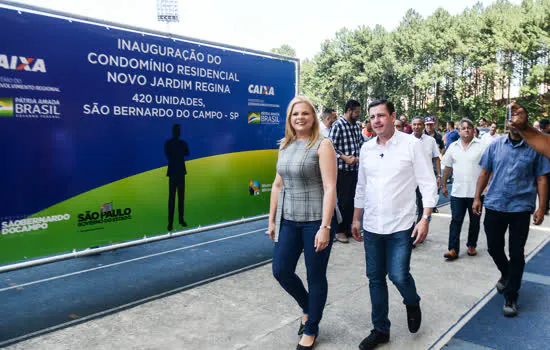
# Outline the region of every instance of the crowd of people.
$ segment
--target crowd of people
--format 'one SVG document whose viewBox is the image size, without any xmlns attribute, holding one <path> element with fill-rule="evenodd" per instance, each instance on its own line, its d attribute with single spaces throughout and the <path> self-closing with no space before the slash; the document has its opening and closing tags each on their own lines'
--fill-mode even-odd
<svg viewBox="0 0 550 350">
<path fill-rule="evenodd" d="M 481 207 L 485 207 L 484 229 L 487 236 L 488 251 L 501 275 L 496 284 L 497 291 L 504 294 L 503 314 L 511 318 L 519 313 L 517 303 L 525 261 L 524 250 L 532 214 L 535 226 L 541 224 L 548 211 L 548 175 L 550 171 L 550 134 L 550 123 L 545 119 L 539 120 L 538 129 L 528 124 L 527 110 L 516 104 L 511 106 L 511 119 L 507 121 L 509 132 L 501 136 L 497 133 L 498 125 L 481 117 L 477 126 L 468 118 L 462 118 L 455 129 L 454 121 L 448 121 L 443 136 L 436 129 L 437 119 L 431 116 L 408 118 L 404 115 L 398 118 L 392 101 L 374 100 L 367 107 L 368 117 L 361 123 L 362 106 L 357 100 L 348 100 L 343 115 L 338 117 L 334 109 L 324 110 L 318 118 L 313 104 L 306 97 L 298 96 L 288 106 L 284 137 L 280 143 L 277 171 L 271 194 L 268 234 L 274 242 L 273 274 L 284 290 L 294 298 L 303 312 L 298 330 L 300 337 L 297 350 L 314 348 L 327 296 L 328 287 L 326 272 L 333 241 L 348 243 L 350 238 L 363 242 L 372 308 L 371 318 L 373 326 L 371 333 L 359 343 L 359 349 L 372 349 L 389 341 L 391 324 L 388 315 L 388 297 L 387 276 L 397 288 L 405 305 L 409 331 L 415 333 L 420 328 L 422 316 L 415 280 L 410 272 L 410 261 L 413 248 L 424 241 L 428 235 L 432 213 L 436 208 L 440 191 L 446 198 L 450 194 L 451 218 L 447 251 L 442 256 L 449 262 L 460 257 L 460 234 L 465 216 L 468 211 L 470 222 L 466 244 L 468 256 L 475 256 L 481 221 Z M 294 271 L 303 250 L 305 260 L 308 289 Z M 505 232 L 509 230 L 509 258 L 504 251 Z M 450 193 L 448 187 L 452 176 L 453 180 Z"/>
</svg>

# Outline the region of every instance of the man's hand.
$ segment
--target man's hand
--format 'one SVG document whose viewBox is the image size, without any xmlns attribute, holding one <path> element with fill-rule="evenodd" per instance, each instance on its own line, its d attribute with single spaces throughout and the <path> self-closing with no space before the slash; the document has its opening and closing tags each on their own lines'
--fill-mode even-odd
<svg viewBox="0 0 550 350">
<path fill-rule="evenodd" d="M 416 237 L 415 241 L 412 243 L 415 245 L 421 243 L 426 239 L 429 229 L 429 223 L 427 219 L 423 218 L 422 218 L 415 227 L 411 236 L 412 237 Z"/>
<path fill-rule="evenodd" d="M 544 220 L 545 212 L 542 208 L 538 207 L 540 208 L 534 213 L 533 220 L 534 225 L 541 225 Z"/>
<path fill-rule="evenodd" d="M 480 216 L 482 211 L 482 203 L 480 199 L 479 198 L 475 198 L 473 203 L 472 208 L 474 214 Z"/>
<path fill-rule="evenodd" d="M 361 234 L 361 225 L 359 220 L 354 220 L 352 223 L 351 232 L 352 230 L 352 235 L 355 240 L 359 242 L 363 241 L 363 237 Z"/>
<path fill-rule="evenodd" d="M 521 131 L 522 130 L 526 129 L 528 125 L 527 120 L 526 112 L 523 108 L 518 105 L 514 103 L 513 103 L 508 106 L 512 111 L 511 110 L 512 119 L 510 123 L 510 126 L 517 129 Z"/>
<path fill-rule="evenodd" d="M 322 228 L 320 229 L 319 229 L 315 237 L 314 246 L 316 249 L 315 248 L 315 252 L 319 252 L 323 250 L 328 246 L 330 238 L 330 230 L 326 228 Z"/>
<path fill-rule="evenodd" d="M 448 189 L 446 185 L 444 184 L 442 184 L 441 191 L 441 192 L 444 196 L 444 197 L 448 198 Z"/>
<path fill-rule="evenodd" d="M 342 155 L 341 158 L 343 158 L 345 162 L 349 165 L 353 165 L 355 162 L 355 157 L 353 155 L 347 156 Z"/>
</svg>

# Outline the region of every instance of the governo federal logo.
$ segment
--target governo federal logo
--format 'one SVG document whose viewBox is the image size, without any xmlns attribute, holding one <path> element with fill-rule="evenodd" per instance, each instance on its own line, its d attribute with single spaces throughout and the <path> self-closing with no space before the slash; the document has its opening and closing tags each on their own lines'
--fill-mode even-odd
<svg viewBox="0 0 550 350">
<path fill-rule="evenodd" d="M 261 113 L 259 112 L 248 112 L 248 124 L 260 124 L 261 122 Z"/>
</svg>

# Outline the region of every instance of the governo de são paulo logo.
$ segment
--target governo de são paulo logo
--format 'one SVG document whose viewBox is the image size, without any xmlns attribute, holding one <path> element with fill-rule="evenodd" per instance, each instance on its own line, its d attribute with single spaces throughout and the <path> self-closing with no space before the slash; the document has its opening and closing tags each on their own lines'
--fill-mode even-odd
<svg viewBox="0 0 550 350">
<path fill-rule="evenodd" d="M 261 186 L 258 180 L 249 180 L 249 193 L 251 196 L 260 194 L 260 190 Z"/>
<path fill-rule="evenodd" d="M 0 117 L 13 117 L 14 113 L 13 98 L 0 98 Z"/>
<path fill-rule="evenodd" d="M 261 113 L 259 112 L 248 112 L 248 124 L 260 124 L 261 122 Z"/>
<path fill-rule="evenodd" d="M 11 70 L 20 71 L 39 72 L 46 73 L 46 67 L 44 59 L 31 57 L 18 56 L 12 55 L 0 54 L 0 68 Z"/>
</svg>

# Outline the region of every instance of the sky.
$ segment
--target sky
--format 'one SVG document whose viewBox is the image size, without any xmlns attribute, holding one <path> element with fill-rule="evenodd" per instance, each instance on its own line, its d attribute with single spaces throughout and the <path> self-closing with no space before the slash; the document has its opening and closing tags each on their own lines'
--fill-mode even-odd
<svg viewBox="0 0 550 350">
<path fill-rule="evenodd" d="M 343 28 L 354 29 L 360 26 L 374 27 L 378 23 L 390 31 L 397 26 L 409 8 L 413 8 L 425 18 L 431 15 L 437 8 L 442 7 L 452 14 L 457 14 L 481 1 L 485 7 L 497 0 L 454 0 L 450 1 L 432 0 L 330 0 L 277 0 L 273 1 L 251 0 L 178 0 L 180 22 L 168 24 L 157 22 L 156 13 L 157 0 L 17 0 L 22 3 L 133 26 L 169 32 L 189 37 L 263 51 L 267 51 L 285 44 L 294 48 L 299 59 L 312 58 L 320 51 L 322 41 L 333 38 L 336 32 Z M 520 4 L 522 0 L 508 0 L 515 4 Z"/>
</svg>

